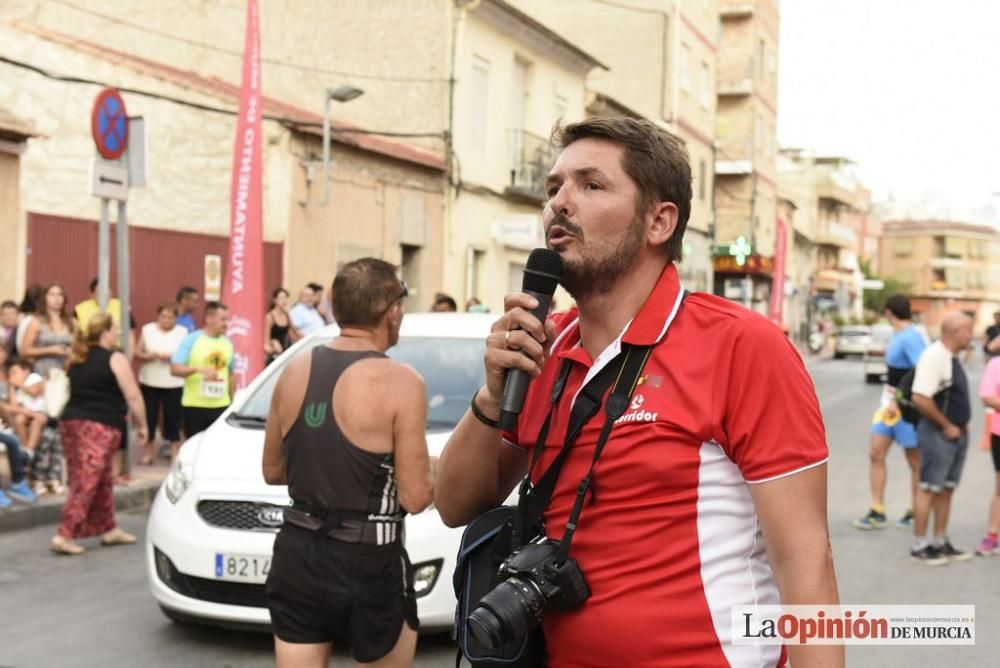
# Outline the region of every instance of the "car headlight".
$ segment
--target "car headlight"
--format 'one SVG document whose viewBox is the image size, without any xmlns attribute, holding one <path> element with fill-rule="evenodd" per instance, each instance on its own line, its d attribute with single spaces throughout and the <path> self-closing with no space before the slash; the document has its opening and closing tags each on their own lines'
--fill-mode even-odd
<svg viewBox="0 0 1000 668">
<path fill-rule="evenodd" d="M 197 436 L 184 443 L 180 450 L 163 483 L 166 496 L 172 503 L 176 503 L 190 486 L 194 477 L 194 464 L 201 439 Z"/>
<path fill-rule="evenodd" d="M 432 561 L 420 563 L 413 566 L 412 583 L 416 599 L 429 594 L 435 585 L 440 573 L 443 563 L 442 559 L 437 559 Z"/>
<path fill-rule="evenodd" d="M 164 482 L 165 493 L 167 497 L 172 503 L 176 503 L 181 497 L 191 484 L 193 477 L 193 464 L 182 459 L 178 458 L 172 466 Z"/>
</svg>

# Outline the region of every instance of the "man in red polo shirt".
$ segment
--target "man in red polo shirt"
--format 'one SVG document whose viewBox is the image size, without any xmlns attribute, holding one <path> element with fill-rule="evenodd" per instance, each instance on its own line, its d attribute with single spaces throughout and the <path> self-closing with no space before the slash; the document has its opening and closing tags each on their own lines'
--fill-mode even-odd
<svg viewBox="0 0 1000 668">
<path fill-rule="evenodd" d="M 730 607 L 743 604 L 837 604 L 838 595 L 829 543 L 826 512 L 826 441 L 815 391 L 798 354 L 778 328 L 760 316 L 723 299 L 695 292 L 683 300 L 676 266 L 690 209 L 691 176 L 686 154 L 676 138 L 645 120 L 594 118 L 561 128 L 555 141 L 563 149 L 547 180 L 548 201 L 543 215 L 548 246 L 561 254 L 565 268 L 562 283 L 578 306 L 541 324 L 530 314 L 536 302 L 525 293 L 507 296 L 504 316 L 495 323 L 485 354 L 487 382 L 474 398 L 479 417 L 468 411 L 441 455 L 435 504 L 445 522 L 454 527 L 501 503 L 524 473 L 549 406 L 550 391 L 564 359 L 573 361 L 564 392 L 554 410 L 544 452 L 531 473 L 533 480 L 546 470 L 563 443 L 573 400 L 581 387 L 617 356 L 622 344 L 655 345 L 627 411 L 613 429 L 595 470 L 593 502 L 585 505 L 571 548 L 592 592 L 580 608 L 544 615 L 548 665 L 556 667 L 782 665 L 841 666 L 844 652 L 840 646 L 788 647 L 733 643 Z M 544 518 L 549 537 L 562 537 L 579 482 L 589 468 L 604 412 L 583 428 L 566 461 Z M 504 371 L 520 367 L 533 376 L 516 431 L 500 433 L 490 422 L 498 416 Z"/>
</svg>

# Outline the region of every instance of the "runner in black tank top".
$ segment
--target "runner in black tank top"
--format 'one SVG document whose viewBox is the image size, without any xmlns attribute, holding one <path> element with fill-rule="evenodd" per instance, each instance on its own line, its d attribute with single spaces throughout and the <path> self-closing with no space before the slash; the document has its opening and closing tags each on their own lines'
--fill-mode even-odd
<svg viewBox="0 0 1000 668">
<path fill-rule="evenodd" d="M 285 510 L 285 522 L 276 539 L 265 591 L 274 631 L 278 666 L 313 667 L 328 666 L 331 644 L 350 646 L 355 661 L 394 668 L 413 664 L 418 623 L 411 567 L 403 542 L 404 512 L 419 512 L 429 505 L 434 490 L 426 441 L 427 397 L 423 379 L 411 368 L 387 358 L 384 353 L 398 341 L 406 289 L 389 263 L 369 258 L 345 264 L 334 281 L 334 312 L 341 329 L 335 341 L 289 359 L 273 389 L 261 468 L 268 484 L 287 485 L 293 505 Z"/>
<path fill-rule="evenodd" d="M 343 373 L 352 363 L 369 358 L 385 358 L 384 354 L 373 351 L 345 351 L 319 346 L 312 351 L 311 370 L 305 398 L 298 418 L 284 439 L 289 492 L 294 508 L 329 522 L 329 529 L 344 541 L 383 545 L 402 539 L 401 525 L 402 513 L 398 498 L 393 455 L 367 451 L 352 443 L 341 430 L 332 408 L 333 389 Z M 330 511 L 343 511 L 342 518 L 332 517 Z"/>
</svg>

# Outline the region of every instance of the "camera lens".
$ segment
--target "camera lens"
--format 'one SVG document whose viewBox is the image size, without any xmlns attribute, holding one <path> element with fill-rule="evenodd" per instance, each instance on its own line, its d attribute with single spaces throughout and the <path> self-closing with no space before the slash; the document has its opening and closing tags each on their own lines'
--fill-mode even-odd
<svg viewBox="0 0 1000 668">
<path fill-rule="evenodd" d="M 476 641 L 489 648 L 498 649 L 507 644 L 523 639 L 529 631 L 537 626 L 545 609 L 545 598 L 532 581 L 513 577 L 501 583 L 494 589 L 485 595 L 477 607 L 468 617 L 468 627 Z"/>
</svg>

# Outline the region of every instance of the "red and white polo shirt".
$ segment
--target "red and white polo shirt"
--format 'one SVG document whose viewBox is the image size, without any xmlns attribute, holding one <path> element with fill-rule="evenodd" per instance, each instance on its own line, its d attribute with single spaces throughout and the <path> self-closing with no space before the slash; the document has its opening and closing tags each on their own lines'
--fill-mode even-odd
<svg viewBox="0 0 1000 668">
<path fill-rule="evenodd" d="M 549 407 L 549 395 L 563 359 L 574 361 L 561 402 L 556 406 L 544 451 L 531 476 L 536 479 L 551 463 L 564 441 L 572 402 L 581 387 L 620 351 L 622 342 L 641 345 L 656 344 L 628 410 L 613 429 L 594 476 L 595 501 L 585 506 L 571 547 L 593 592 L 583 607 L 566 613 L 548 612 L 543 621 L 552 667 L 765 666 L 785 664 L 782 647 L 735 645 L 730 639 L 730 606 L 779 603 L 779 595 L 768 561 L 748 485 L 791 475 L 822 464 L 828 456 L 823 423 L 814 388 L 797 351 L 778 328 L 759 315 L 723 299 L 693 292 L 681 303 L 681 288 L 675 266 L 667 265 L 646 303 L 621 336 L 593 361 L 581 346 L 576 310 L 555 316 L 558 334 L 542 374 L 531 383 L 516 433 L 504 432 L 508 445 L 532 450 Z M 584 428 L 568 457 L 545 518 L 549 537 L 561 538 L 580 481 L 588 469 L 603 421 L 603 410 Z"/>
</svg>

